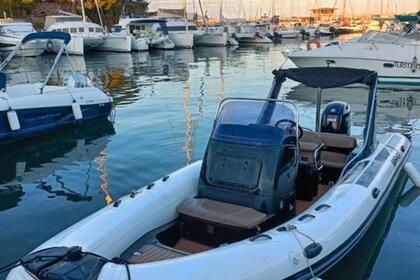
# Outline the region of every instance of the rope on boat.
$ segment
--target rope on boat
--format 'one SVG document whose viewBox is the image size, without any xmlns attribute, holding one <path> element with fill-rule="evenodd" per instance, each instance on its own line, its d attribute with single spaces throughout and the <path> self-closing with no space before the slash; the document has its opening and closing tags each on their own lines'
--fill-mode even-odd
<svg viewBox="0 0 420 280">
<path fill-rule="evenodd" d="M 296 232 L 307 238 L 312 241 L 312 242 L 317 243 L 315 240 L 306 234 L 298 230 L 294 225 L 289 224 L 287 225 L 286 226 L 286 230 L 292 233 L 294 237 L 299 245 L 305 258 L 306 262 L 311 274 L 313 280 L 318 279 L 315 275 L 313 271 L 312 267 L 308 258 L 306 255 L 304 248 L 296 233 Z"/>
</svg>

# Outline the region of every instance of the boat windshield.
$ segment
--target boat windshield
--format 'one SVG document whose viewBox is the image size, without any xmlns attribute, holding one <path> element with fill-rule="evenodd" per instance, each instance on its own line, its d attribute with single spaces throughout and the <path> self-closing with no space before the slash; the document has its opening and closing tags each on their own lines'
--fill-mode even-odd
<svg viewBox="0 0 420 280">
<path fill-rule="evenodd" d="M 29 33 L 35 32 L 35 31 L 32 25 L 32 24 L 27 23 L 29 24 L 18 24 L 14 25 L 14 24 L 7 25 L 0 27 L 0 32 L 5 34 L 24 35 L 28 34 Z"/>
<path fill-rule="evenodd" d="M 398 44 L 419 44 L 417 41 L 412 39 L 393 34 L 383 32 L 373 31 L 368 31 L 368 32 L 361 36 L 357 41 L 362 43 L 366 42 L 373 43 L 379 43 Z"/>
<path fill-rule="evenodd" d="M 235 99 L 228 99 L 223 102 L 219 111 L 218 115 L 212 135 L 213 139 L 243 144 L 250 144 L 264 146 L 280 145 L 285 136 L 296 136 L 297 116 L 297 111 L 294 105 L 290 103 L 278 101 Z"/>
</svg>

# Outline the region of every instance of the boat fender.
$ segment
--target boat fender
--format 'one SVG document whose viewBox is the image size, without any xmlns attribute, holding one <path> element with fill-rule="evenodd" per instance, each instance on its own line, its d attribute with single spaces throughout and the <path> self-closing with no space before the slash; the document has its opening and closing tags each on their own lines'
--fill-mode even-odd
<svg viewBox="0 0 420 280">
<path fill-rule="evenodd" d="M 146 188 L 148 190 L 152 189 L 153 188 L 155 184 L 153 183 L 151 183 L 147 185 Z"/>
<path fill-rule="evenodd" d="M 7 113 L 7 117 L 10 127 L 11 130 L 14 131 L 19 130 L 21 128 L 17 113 L 16 112 L 15 110 L 9 110 Z"/>
<path fill-rule="evenodd" d="M 420 188 L 420 175 L 415 166 L 410 162 L 406 162 L 404 166 L 404 169 L 407 174 L 411 180 L 417 188 Z"/>
<path fill-rule="evenodd" d="M 307 41 L 307 50 L 311 50 L 312 48 L 312 44 L 315 44 L 316 48 L 320 48 L 321 47 L 320 40 L 317 38 L 313 38 L 315 39 L 311 39 Z"/>
<path fill-rule="evenodd" d="M 166 177 L 165 175 L 162 179 L 163 182 L 166 182 L 169 178 L 168 174 Z"/>
<path fill-rule="evenodd" d="M 72 106 L 72 110 L 75 120 L 79 120 L 83 118 L 82 112 L 80 104 L 75 101 L 74 101 L 71 106 Z"/>
<path fill-rule="evenodd" d="M 312 243 L 305 247 L 304 251 L 307 258 L 310 259 L 314 258 L 320 254 L 322 250 L 322 245 L 318 243 Z"/>
<path fill-rule="evenodd" d="M 413 73 L 416 72 L 418 65 L 417 57 L 415 55 L 411 64 L 411 67 L 410 67 Z"/>
</svg>

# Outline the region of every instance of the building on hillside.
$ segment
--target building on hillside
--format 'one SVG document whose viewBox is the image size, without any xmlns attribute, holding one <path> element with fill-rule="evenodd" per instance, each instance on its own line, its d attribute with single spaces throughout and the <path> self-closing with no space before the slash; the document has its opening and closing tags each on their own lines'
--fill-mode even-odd
<svg viewBox="0 0 420 280">
<path fill-rule="evenodd" d="M 337 8 L 324 7 L 321 7 L 317 8 L 311 9 L 311 17 L 318 21 L 326 21 L 330 20 L 335 17 Z"/>
</svg>

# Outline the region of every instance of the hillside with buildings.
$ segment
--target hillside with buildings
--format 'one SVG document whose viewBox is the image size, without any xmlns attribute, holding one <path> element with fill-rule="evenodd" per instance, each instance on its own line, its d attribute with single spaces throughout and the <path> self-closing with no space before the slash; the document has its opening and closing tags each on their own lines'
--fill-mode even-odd
<svg viewBox="0 0 420 280">
<path fill-rule="evenodd" d="M 73 13 L 80 14 L 80 1 L 64 0 L 0 0 L 0 12 L 2 18 L 10 18 L 27 20 L 33 23 L 38 29 L 42 29 L 44 25 L 45 16 L 58 14 L 60 10 Z M 98 0 L 102 17 L 106 25 L 110 27 L 117 22 L 120 15 L 124 12 L 128 14 L 135 14 L 140 15 L 145 13 L 147 9 L 148 3 L 144 1 L 131 1 L 109 0 Z M 85 0 L 84 6 L 88 17 L 95 22 L 99 22 L 97 9 L 95 5 L 95 0 Z"/>
</svg>

